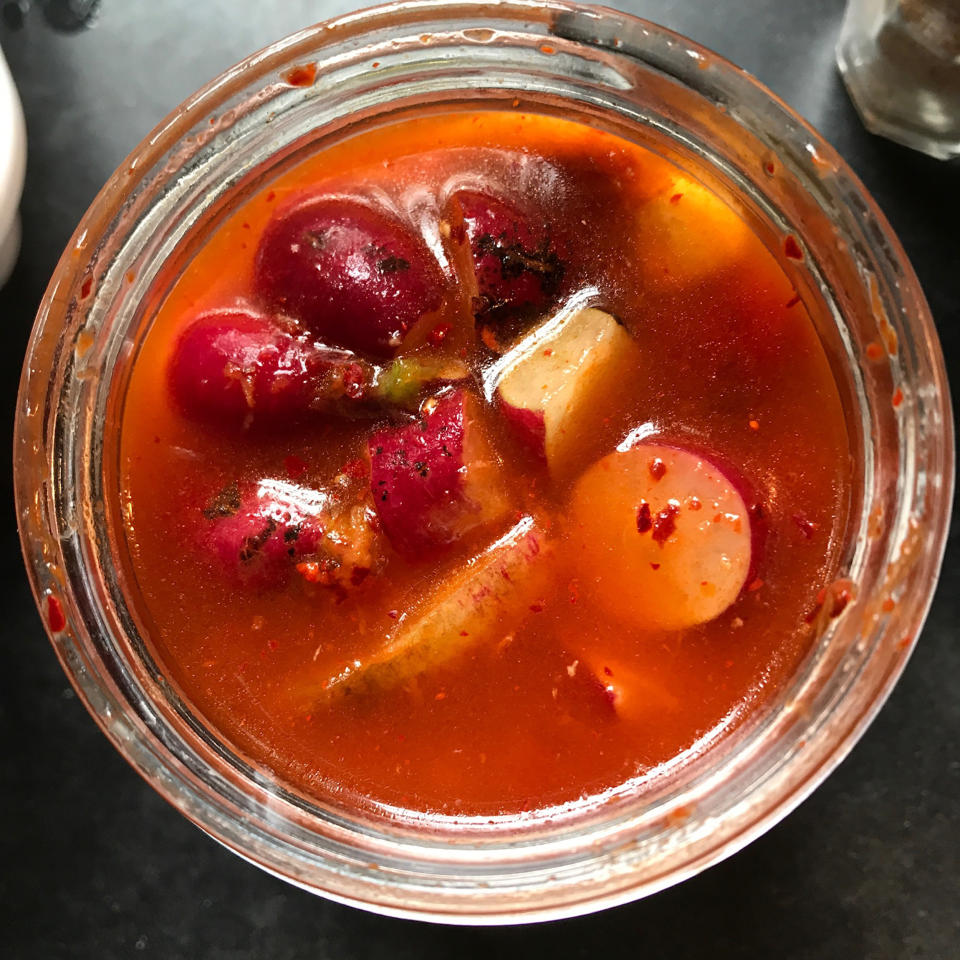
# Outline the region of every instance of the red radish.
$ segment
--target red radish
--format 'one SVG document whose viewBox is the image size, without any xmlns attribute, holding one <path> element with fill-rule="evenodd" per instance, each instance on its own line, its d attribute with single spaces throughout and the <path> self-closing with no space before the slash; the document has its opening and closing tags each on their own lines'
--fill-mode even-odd
<svg viewBox="0 0 960 960">
<path fill-rule="evenodd" d="M 477 557 L 448 578 L 411 613 L 404 614 L 384 647 L 367 660 L 350 664 L 337 675 L 302 691 L 301 697 L 307 704 L 329 702 L 344 695 L 365 695 L 399 686 L 420 675 L 497 636 L 497 628 L 504 617 L 524 608 L 542 587 L 542 560 L 546 545 L 531 516 L 521 518 L 507 534 L 488 547 Z"/>
<path fill-rule="evenodd" d="M 470 250 L 478 297 L 474 310 L 479 321 L 496 325 L 519 315 L 535 315 L 547 308 L 560 287 L 564 273 L 564 264 L 542 216 L 538 218 L 529 217 L 504 199 L 475 191 L 461 191 L 454 196 L 455 212 L 458 208 Z"/>
<path fill-rule="evenodd" d="M 386 533 L 398 551 L 413 559 L 453 543 L 469 532 L 487 526 L 502 518 L 511 507 L 502 487 L 500 463 L 475 424 L 471 409 L 473 400 L 461 389 L 426 403 L 426 410 L 418 421 L 401 426 L 384 428 L 374 433 L 368 441 L 371 469 L 371 489 L 375 506 Z"/>
<path fill-rule="evenodd" d="M 220 561 L 228 572 L 243 581 L 267 584 L 284 580 L 294 569 L 308 582 L 342 589 L 357 585 L 380 566 L 373 511 L 360 498 L 345 505 L 338 496 L 282 480 L 267 478 L 244 492 L 234 483 L 218 493 L 204 510 L 204 516 L 210 523 L 201 533 L 201 546 Z"/>
<path fill-rule="evenodd" d="M 609 405 L 608 398 L 616 393 L 627 379 L 639 376 L 642 370 L 642 355 L 639 347 L 626 330 L 609 314 L 597 309 L 583 308 L 562 311 L 527 336 L 495 363 L 487 376 L 488 390 L 494 386 L 504 415 L 519 435 L 537 455 L 545 459 L 552 473 L 561 474 L 571 468 L 570 458 L 583 436 L 595 430 Z"/>
<path fill-rule="evenodd" d="M 753 542 L 750 517 L 742 492 L 732 477 L 700 454 L 670 446 L 649 443 L 618 450 L 596 463 L 578 480 L 572 501 L 571 559 L 590 574 L 585 579 L 595 597 L 607 610 L 642 627 L 679 629 L 703 623 L 720 615 L 737 599 L 751 570 Z"/>
<path fill-rule="evenodd" d="M 226 569 L 242 579 L 271 580 L 278 579 L 301 559 L 315 552 L 323 539 L 332 502 L 328 494 L 283 481 L 266 479 L 243 493 L 237 483 L 221 490 L 204 509 L 204 517 L 211 522 L 202 532 L 201 544 L 220 560 Z"/>
<path fill-rule="evenodd" d="M 324 342 L 379 357 L 390 357 L 422 315 L 439 310 L 443 299 L 443 280 L 438 266 L 421 238 L 388 213 L 359 200 L 344 196 L 306 196 L 277 213 L 266 227 L 256 255 L 254 285 L 259 297 L 269 309 L 291 316 Z"/>
<path fill-rule="evenodd" d="M 241 425 L 251 419 L 277 420 L 301 416 L 309 409 L 326 409 L 342 401 L 349 403 L 362 398 L 373 378 L 373 367 L 348 353 L 317 346 L 301 338 L 291 336 L 266 317 L 243 310 L 222 310 L 201 316 L 186 329 L 177 342 L 169 367 L 170 388 L 181 408 L 191 416 Z"/>
</svg>

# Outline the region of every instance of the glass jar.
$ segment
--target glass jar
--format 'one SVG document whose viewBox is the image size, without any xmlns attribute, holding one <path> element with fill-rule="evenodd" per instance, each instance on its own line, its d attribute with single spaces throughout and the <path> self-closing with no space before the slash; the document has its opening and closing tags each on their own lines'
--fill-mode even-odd
<svg viewBox="0 0 960 960">
<path fill-rule="evenodd" d="M 836 50 L 838 66 L 856 109 L 868 130 L 943 160 L 960 156 L 960 5 L 954 0 L 849 0 Z"/>
<path fill-rule="evenodd" d="M 231 69 L 175 110 L 129 157 L 95 200 L 64 253 L 39 311 L 25 363 L 16 422 L 16 496 L 23 546 L 36 598 L 63 666 L 102 730 L 149 783 L 200 827 L 251 862 L 311 891 L 384 913 L 451 922 L 515 922 L 573 915 L 643 896 L 689 876 L 746 844 L 798 804 L 846 754 L 884 701 L 911 651 L 931 598 L 944 545 L 952 487 L 952 425 L 943 363 L 931 317 L 907 258 L 879 210 L 841 159 L 812 129 L 746 73 L 672 32 L 614 11 L 568 3 L 442 4 L 409 1 L 346 16 L 284 39 Z M 786 688 L 737 732 L 641 793 L 627 789 L 562 815 L 534 814 L 494 821 L 395 820 L 299 797 L 239 756 L 168 683 L 137 617 L 118 539 L 117 436 L 127 374 L 150 321 L 149 305 L 173 252 L 248 179 L 265 177 L 314 141 L 412 110 L 496 106 L 507 109 L 516 101 L 526 109 L 561 113 L 655 146 L 682 166 L 711 170 L 711 181 L 765 237 L 794 233 L 804 253 L 790 277 L 807 298 L 820 298 L 832 320 L 819 330 L 843 395 L 858 483 L 842 560 L 845 572 L 857 585 L 857 598 L 840 618 L 825 624 L 804 664 Z"/>
</svg>

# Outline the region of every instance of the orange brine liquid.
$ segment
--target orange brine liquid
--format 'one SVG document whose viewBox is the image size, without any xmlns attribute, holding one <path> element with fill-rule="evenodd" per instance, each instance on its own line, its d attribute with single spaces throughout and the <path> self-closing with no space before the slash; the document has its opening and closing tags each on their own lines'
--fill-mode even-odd
<svg viewBox="0 0 960 960">
<path fill-rule="evenodd" d="M 132 370 L 122 418 L 119 486 L 138 608 L 155 656 L 189 703 L 233 748 L 291 788 L 323 801 L 458 816 L 512 815 L 602 795 L 635 779 L 640 790 L 672 761 L 698 756 L 783 689 L 810 648 L 817 594 L 835 575 L 852 480 L 841 400 L 812 320 L 778 260 L 734 209 L 660 155 L 612 134 L 545 115 L 484 111 L 401 120 L 324 147 L 246 195 L 204 236 L 159 306 Z M 265 311 L 257 295 L 257 252 L 270 222 L 306 195 L 348 195 L 385 209 L 429 250 L 437 300 L 392 350 L 399 357 L 427 358 L 442 373 L 397 407 L 375 402 L 353 412 L 348 396 L 332 407 L 263 420 L 255 402 L 241 422 L 225 423 L 183 407 L 170 383 L 184 331 L 211 311 Z M 469 426 L 463 472 L 476 486 L 469 510 L 455 501 L 442 516 L 388 514 L 377 485 L 379 435 L 404 443 L 453 403 Z M 473 193 L 504 198 L 549 228 L 532 269 L 544 302 L 505 320 L 483 297 L 483 276 L 471 273 L 468 206 L 451 199 Z M 210 545 L 248 491 L 312 491 L 339 510 L 336 544 L 328 526 L 271 563 L 269 576 L 248 574 L 268 540 L 248 537 L 236 564 Z M 358 352 L 358 368 L 380 378 L 395 357 Z M 573 320 L 542 330 L 565 310 L 576 317 L 581 340 L 572 342 Z M 410 257 L 384 254 L 379 267 L 388 273 Z M 265 536 L 294 536 L 280 518 Z M 281 320 L 299 337 L 296 317 Z"/>
</svg>

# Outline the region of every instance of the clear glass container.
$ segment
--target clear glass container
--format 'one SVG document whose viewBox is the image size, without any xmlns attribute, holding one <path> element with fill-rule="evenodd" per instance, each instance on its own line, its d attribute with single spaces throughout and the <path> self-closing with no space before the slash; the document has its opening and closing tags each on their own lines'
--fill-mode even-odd
<svg viewBox="0 0 960 960">
<path fill-rule="evenodd" d="M 942 160 L 960 156 L 960 4 L 955 0 L 849 0 L 837 46 L 837 62 L 849 92 L 866 128 Z"/>
<path fill-rule="evenodd" d="M 197 825 L 248 860 L 311 891 L 383 913 L 451 922 L 517 922 L 572 915 L 640 897 L 687 877 L 745 845 L 799 803 L 846 754 L 884 701 L 910 654 L 931 598 L 943 550 L 952 490 L 953 444 L 947 384 L 934 326 L 912 269 L 880 211 L 836 153 L 794 113 L 744 72 L 675 33 L 611 10 L 566 3 L 442 4 L 411 2 L 381 7 L 319 25 L 270 46 L 222 75 L 176 110 L 131 154 L 95 200 L 66 249 L 42 303 L 27 353 L 18 403 L 15 444 L 17 506 L 26 565 L 55 649 L 81 698 L 108 737 L 146 780 Z M 643 142 L 703 176 L 773 243 L 792 231 L 805 256 L 791 267 L 798 290 L 827 306 L 821 334 L 845 404 L 857 482 L 853 514 L 842 550 L 843 571 L 857 584 L 857 600 L 823 629 L 791 683 L 737 732 L 642 792 L 626 790 L 559 815 L 527 815 L 490 822 L 397 819 L 299 797 L 238 755 L 168 683 L 137 617 L 117 526 L 116 439 L 127 373 L 150 321 L 150 298 L 179 244 L 223 207 L 237 186 L 269 175 L 310 143 L 401 112 L 491 106 L 509 110 L 514 100 L 527 110 L 561 113 Z"/>
</svg>

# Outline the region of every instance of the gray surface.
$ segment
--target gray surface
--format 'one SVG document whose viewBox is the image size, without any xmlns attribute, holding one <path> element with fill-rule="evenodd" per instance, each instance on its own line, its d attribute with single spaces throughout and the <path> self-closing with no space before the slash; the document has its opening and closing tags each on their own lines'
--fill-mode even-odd
<svg viewBox="0 0 960 960">
<path fill-rule="evenodd" d="M 166 958 L 411 958 L 424 956 L 625 957 L 946 958 L 960 955 L 960 779 L 957 611 L 960 557 L 954 524 L 941 587 L 917 652 L 880 718 L 843 766 L 791 816 L 736 857 L 679 886 L 642 902 L 587 918 L 529 928 L 462 930 L 377 918 L 309 896 L 250 867 L 199 833 L 137 778 L 99 733 L 71 692 L 42 633 L 22 571 L 11 508 L 0 525 L 4 666 L 0 678 L 0 955 L 29 958 L 152 956 Z M 353 6 L 346 3 L 104 0 L 94 28 L 74 35 L 54 34 L 35 7 L 17 33 L 0 25 L 0 42 L 23 95 L 30 139 L 23 254 L 11 284 L 0 294 L 3 400 L 10 423 L 20 360 L 42 290 L 73 227 L 104 180 L 159 118 L 202 83 L 250 51 L 303 25 Z M 658 1 L 620 5 L 694 37 L 744 66 L 808 118 L 845 156 L 880 202 L 908 249 L 931 303 L 954 379 L 960 369 L 960 166 L 939 164 L 864 133 L 832 67 L 832 43 L 839 24 L 841 1 L 720 0 L 707 4 Z M 9 503 L 9 470 L 2 471 Z"/>
</svg>

